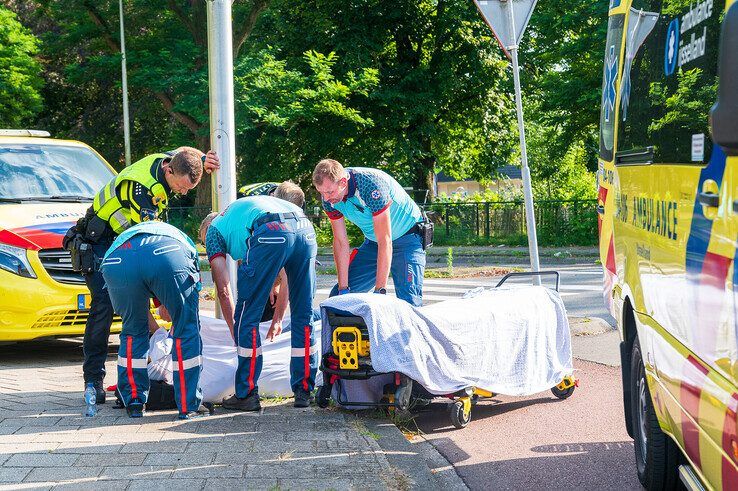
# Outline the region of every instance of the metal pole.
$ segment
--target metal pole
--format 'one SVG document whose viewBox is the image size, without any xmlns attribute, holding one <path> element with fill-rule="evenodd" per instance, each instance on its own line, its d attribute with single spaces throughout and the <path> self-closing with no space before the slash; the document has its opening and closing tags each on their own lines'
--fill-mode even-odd
<svg viewBox="0 0 738 491">
<path fill-rule="evenodd" d="M 122 88 L 123 104 L 124 145 L 125 151 L 125 163 L 127 167 L 131 164 L 130 139 L 129 113 L 127 87 L 127 67 L 124 30 L 123 5 L 123 0 L 119 0 L 119 13 L 120 29 L 121 51 Z"/>
<path fill-rule="evenodd" d="M 521 154 L 521 165 L 524 195 L 529 248 L 531 263 L 531 271 L 535 272 L 540 271 L 537 239 L 530 174 L 527 158 L 526 144 L 519 73 L 518 56 L 518 40 L 516 36 L 515 22 L 511 0 L 506 0 L 505 4 L 508 12 L 509 27 L 513 44 L 508 47 L 512 60 L 517 118 L 519 131 Z M 540 276 L 533 276 L 534 285 L 541 285 Z"/>
<path fill-rule="evenodd" d="M 212 205 L 214 210 L 221 212 L 231 203 L 236 200 L 235 138 L 232 33 L 231 0 L 207 0 L 209 94 L 210 98 L 210 137 L 211 149 L 218 154 L 221 166 L 218 172 L 212 173 Z M 228 257 L 228 265 L 231 288 L 234 295 L 236 290 L 236 267 L 234 261 Z M 220 307 L 216 305 L 216 315 L 222 319 Z"/>
</svg>

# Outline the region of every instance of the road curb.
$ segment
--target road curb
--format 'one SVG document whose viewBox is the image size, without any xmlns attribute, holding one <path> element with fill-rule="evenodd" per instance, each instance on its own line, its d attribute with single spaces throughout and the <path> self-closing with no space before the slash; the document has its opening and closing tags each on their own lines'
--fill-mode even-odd
<svg viewBox="0 0 738 491">
<path fill-rule="evenodd" d="M 615 331 L 616 327 L 612 326 L 604 319 L 597 317 L 577 317 L 571 316 L 568 317 L 571 335 L 574 336 L 589 336 L 602 334 Z"/>
<path fill-rule="evenodd" d="M 441 455 L 431 443 L 421 437 L 416 438 L 411 443 L 393 423 L 385 419 L 380 420 L 365 417 L 361 419 L 369 430 L 377 436 L 375 442 L 385 455 L 390 465 L 409 479 L 411 489 L 430 489 L 465 490 L 469 489 L 456 472 L 452 464 Z"/>
</svg>

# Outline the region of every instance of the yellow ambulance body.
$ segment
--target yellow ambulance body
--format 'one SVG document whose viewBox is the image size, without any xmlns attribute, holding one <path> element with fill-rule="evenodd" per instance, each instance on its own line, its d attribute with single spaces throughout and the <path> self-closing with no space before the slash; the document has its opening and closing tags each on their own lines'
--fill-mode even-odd
<svg viewBox="0 0 738 491">
<path fill-rule="evenodd" d="M 736 242 L 738 238 L 738 2 L 726 0 L 611 0 L 604 62 L 598 174 L 601 258 L 604 270 L 605 300 L 620 329 L 624 404 L 627 429 L 634 440 L 639 481 L 648 489 L 670 489 L 680 480 L 690 489 L 738 489 L 738 344 Z"/>
</svg>

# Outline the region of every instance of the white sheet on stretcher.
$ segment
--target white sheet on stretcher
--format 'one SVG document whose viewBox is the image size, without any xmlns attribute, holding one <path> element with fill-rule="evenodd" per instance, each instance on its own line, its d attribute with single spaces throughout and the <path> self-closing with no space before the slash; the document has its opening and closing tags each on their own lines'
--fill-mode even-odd
<svg viewBox="0 0 738 491">
<path fill-rule="evenodd" d="M 238 363 L 236 349 L 225 321 L 204 315 L 200 315 L 203 360 L 200 384 L 205 402 L 219 402 L 235 393 L 235 374 Z M 272 397 L 276 396 L 291 397 L 293 393 L 290 384 L 291 335 L 289 317 L 283 320 L 283 332 L 272 342 L 265 339 L 271 323 L 268 321 L 260 324 L 260 333 L 262 341 L 263 368 L 258 383 L 260 396 Z M 171 353 L 172 341 L 165 329 L 161 328 L 152 335 L 150 343 L 148 371 L 151 380 L 164 380 L 172 384 L 172 362 Z M 314 336 L 320 337 L 320 322 L 314 322 Z M 317 381 L 322 382 L 322 378 Z"/>
<path fill-rule="evenodd" d="M 416 308 L 392 296 L 372 294 L 350 294 L 331 298 L 321 303 L 323 326 L 322 345 L 324 353 L 331 349 L 331 331 L 325 309 L 346 312 L 363 318 L 368 327 L 373 368 L 379 372 L 401 372 L 419 383 L 430 392 L 437 395 L 449 394 L 467 387 L 475 387 L 506 395 L 528 395 L 550 389 L 573 371 L 570 332 L 564 305 L 557 292 L 541 286 L 518 286 L 484 290 L 466 298 L 453 299 L 424 307 Z M 344 395 L 355 401 L 378 401 L 381 396 L 383 384 L 390 382 L 391 378 L 377 377 L 372 381 L 343 381 Z"/>
</svg>

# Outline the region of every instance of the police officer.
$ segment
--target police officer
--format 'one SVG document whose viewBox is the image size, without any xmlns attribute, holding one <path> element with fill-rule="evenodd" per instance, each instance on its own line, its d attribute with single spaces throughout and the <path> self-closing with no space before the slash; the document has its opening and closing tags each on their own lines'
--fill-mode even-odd
<svg viewBox="0 0 738 491">
<path fill-rule="evenodd" d="M 415 306 L 422 306 L 422 289 L 426 258 L 421 233 L 424 219 L 421 210 L 395 179 L 380 170 L 368 168 L 344 168 L 337 160 L 325 159 L 318 163 L 313 173 L 313 183 L 323 199 L 323 207 L 331 221 L 333 236 L 333 248 L 338 280 L 330 295 L 368 291 L 373 287 L 375 293 L 385 294 L 389 275 L 391 271 L 397 297 Z M 366 239 L 357 250 L 350 251 L 344 218 L 359 226 Z"/>
<path fill-rule="evenodd" d="M 118 359 L 118 391 L 130 417 L 142 417 L 149 390 L 149 378 L 147 368 L 147 355 L 149 347 L 149 332 L 150 298 L 154 295 L 167 310 L 172 320 L 170 335 L 173 339 L 172 355 L 174 374 L 174 391 L 180 419 L 187 419 L 206 409 L 201 407 L 202 393 L 199 386 L 202 346 L 199 330 L 199 290 L 201 289 L 198 254 L 194 244 L 186 235 L 174 226 L 156 221 L 146 221 L 128 228 L 119 235 L 106 253 L 100 269 L 114 310 L 120 314 L 123 322 Z"/>
<path fill-rule="evenodd" d="M 205 218 L 200 229 L 200 239 L 205 242 L 212 273 L 222 311 L 237 345 L 238 361 L 235 383 L 236 391 L 235 395 L 223 401 L 223 408 L 251 411 L 259 411 L 258 379 L 262 368 L 261 342 L 259 331 L 259 322 L 272 287 L 280 271 L 284 269 L 289 287 L 289 300 L 291 315 L 291 336 L 292 350 L 290 383 L 295 396 L 294 407 L 309 407 L 317 366 L 317 352 L 311 322 L 316 280 L 315 263 L 317 248 L 313 226 L 300 207 L 286 200 L 267 196 L 254 196 L 237 199 L 222 214 L 212 213 Z M 234 307 L 226 263 L 226 253 L 239 263 L 237 281 L 237 298 Z M 304 202 L 304 194 L 294 183 L 284 182 L 274 195 L 288 197 L 291 201 Z M 273 338 L 276 326 L 273 322 L 269 335 Z"/>
<path fill-rule="evenodd" d="M 208 152 L 203 164 L 201 151 L 191 147 L 182 147 L 173 152 L 149 155 L 124 169 L 95 195 L 92 205 L 85 215 L 66 235 L 80 234 L 89 245 L 94 254 L 93 263 L 97 263 L 105 254 L 115 237 L 134 224 L 157 217 L 164 211 L 172 194 L 185 194 L 199 183 L 204 167 L 207 172 L 211 172 L 219 167 L 219 161 L 215 152 Z M 96 388 L 98 405 L 105 402 L 105 392 L 103 388 L 108 342 L 113 314 L 113 308 L 101 273 L 94 267 L 84 273 L 85 281 L 91 295 L 91 303 L 86 323 L 83 345 L 84 356 L 83 371 L 85 384 L 93 382 Z"/>
</svg>

